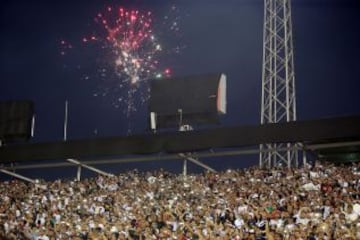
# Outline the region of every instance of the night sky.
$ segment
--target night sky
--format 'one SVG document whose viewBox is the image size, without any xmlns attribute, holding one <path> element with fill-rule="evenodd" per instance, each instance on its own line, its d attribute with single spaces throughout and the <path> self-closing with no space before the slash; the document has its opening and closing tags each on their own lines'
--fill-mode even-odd
<svg viewBox="0 0 360 240">
<path fill-rule="evenodd" d="M 181 38 L 161 38 L 164 45 L 180 45 L 185 46 L 179 54 L 161 59 L 170 66 L 173 76 L 180 76 L 218 72 L 224 72 L 228 78 L 228 114 L 222 118 L 222 126 L 259 124 L 260 118 L 263 17 L 263 0 L 201 0 L 167 1 L 163 0 L 137 1 L 35 1 L 17 0 L 2 2 L 0 8 L 0 100 L 16 100 L 29 99 L 35 101 L 36 117 L 36 130 L 33 142 L 61 140 L 65 99 L 70 102 L 68 137 L 72 139 L 106 136 L 125 135 L 128 129 L 128 120 L 121 109 L 113 107 L 110 98 L 92 96 L 100 81 L 94 77 L 87 81 L 82 78 L 84 72 L 91 71 L 94 67 L 89 60 L 93 55 L 91 51 L 78 53 L 75 59 L 64 59 L 59 50 L 59 42 L 64 39 L 75 42 L 96 27 L 93 21 L 95 14 L 109 6 L 148 10 L 154 13 L 154 18 L 164 16 L 169 8 L 175 5 L 179 11 L 181 28 Z M 360 56 L 360 33 L 359 29 L 360 17 L 360 4 L 358 0 L 293 0 L 292 5 L 294 36 L 297 104 L 297 119 L 304 120 L 328 117 L 360 114 Z M 147 132 L 147 104 L 138 107 L 138 111 L 130 116 L 132 134 Z M 227 162 L 210 162 L 215 168 L 240 167 L 254 164 L 254 160 L 241 162 L 231 159 Z M 169 163 L 167 167 L 180 169 L 181 163 Z M 148 163 L 143 165 L 159 167 L 161 163 Z M 129 169 L 139 165 L 126 165 Z M 81 66 L 81 70 L 75 70 L 77 65 Z"/>
</svg>

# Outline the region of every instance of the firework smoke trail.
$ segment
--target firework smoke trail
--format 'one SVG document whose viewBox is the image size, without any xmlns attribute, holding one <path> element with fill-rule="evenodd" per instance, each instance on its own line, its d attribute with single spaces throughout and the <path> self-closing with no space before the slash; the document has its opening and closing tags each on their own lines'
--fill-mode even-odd
<svg viewBox="0 0 360 240">
<path fill-rule="evenodd" d="M 154 24 L 153 15 L 151 11 L 129 10 L 122 7 L 116 8 L 108 7 L 102 12 L 97 14 L 94 19 L 95 23 L 99 26 L 95 28 L 95 33 L 83 37 L 82 42 L 84 46 L 92 47 L 97 47 L 97 62 L 96 79 L 100 78 L 103 84 L 99 88 L 94 94 L 94 96 L 109 96 L 114 99 L 112 103 L 117 109 L 122 106 L 130 124 L 131 113 L 137 110 L 136 104 L 142 104 L 148 100 L 149 96 L 149 89 L 148 80 L 156 78 L 167 77 L 171 75 L 171 69 L 161 64 L 160 58 L 166 55 L 178 54 L 181 48 L 180 46 L 170 47 L 166 46 L 165 50 L 160 42 L 159 35 L 164 36 L 164 32 L 168 32 L 173 37 L 179 33 L 179 16 L 174 17 L 169 14 L 163 17 L 161 21 Z M 65 55 L 73 46 L 66 41 L 61 40 L 61 55 Z M 92 74 L 84 74 L 84 79 L 87 80 L 93 77 Z M 171 11 L 174 13 L 177 9 L 172 5 Z"/>
</svg>

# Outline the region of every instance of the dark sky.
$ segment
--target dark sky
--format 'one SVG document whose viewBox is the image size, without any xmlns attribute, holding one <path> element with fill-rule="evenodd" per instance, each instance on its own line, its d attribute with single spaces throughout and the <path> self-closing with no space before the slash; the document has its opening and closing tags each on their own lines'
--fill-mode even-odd
<svg viewBox="0 0 360 240">
<path fill-rule="evenodd" d="M 82 80 L 79 74 L 64 68 L 64 62 L 59 53 L 59 40 L 64 39 L 79 39 L 92 28 L 94 15 L 108 5 L 147 9 L 160 16 L 174 3 L 179 9 L 182 16 L 181 25 L 182 31 L 181 44 L 186 45 L 180 54 L 168 59 L 176 76 L 216 72 L 225 72 L 228 78 L 228 114 L 222 119 L 223 125 L 259 124 L 260 120 L 263 0 L 189 0 L 168 2 L 164 0 L 140 1 L 121 0 L 117 1 L 35 1 L 18 0 L 2 2 L 0 8 L 0 100 L 32 99 L 35 103 L 37 121 L 34 141 L 60 140 L 62 136 L 63 106 L 67 98 L 70 102 L 69 139 L 94 137 L 95 128 L 99 136 L 122 135 L 126 134 L 129 122 L 121 111 L 113 107 L 107 99 L 93 97 L 94 87 L 97 83 L 95 79 L 89 82 Z M 360 33 L 359 29 L 360 17 L 360 4 L 358 0 L 292 0 L 293 17 L 297 98 L 297 117 L 301 120 L 344 115 L 360 114 L 360 78 Z M 140 133 L 146 130 L 147 109 L 144 105 L 131 119 L 133 133 Z M 166 42 L 175 39 L 161 39 Z"/>
</svg>

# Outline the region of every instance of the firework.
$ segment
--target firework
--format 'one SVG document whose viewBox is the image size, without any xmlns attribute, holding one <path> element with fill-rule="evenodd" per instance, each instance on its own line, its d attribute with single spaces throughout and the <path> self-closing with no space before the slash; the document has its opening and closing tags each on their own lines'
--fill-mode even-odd
<svg viewBox="0 0 360 240">
<path fill-rule="evenodd" d="M 106 31 L 106 38 L 101 40 L 105 40 L 111 49 L 113 56 L 113 66 L 116 73 L 120 79 L 125 79 L 126 83 L 133 85 L 152 77 L 153 74 L 157 74 L 158 63 L 157 56 L 162 51 L 162 47 L 158 40 L 153 32 L 152 23 L 151 12 L 142 13 L 137 10 L 128 11 L 121 7 L 118 9 L 113 9 L 108 6 L 107 13 L 103 14 L 99 13 L 95 19 L 96 22 L 101 24 Z M 91 40 L 97 40 L 97 38 L 92 36 Z"/>
<path fill-rule="evenodd" d="M 177 46 L 170 47 L 162 45 L 162 41 L 167 38 L 166 34 L 172 38 L 177 37 L 180 31 L 179 24 L 179 18 L 176 13 L 177 9 L 172 5 L 170 12 L 162 18 L 154 19 L 153 13 L 149 11 L 133 10 L 129 10 L 123 7 L 107 7 L 104 11 L 97 14 L 94 19 L 95 25 L 93 33 L 82 37 L 81 40 L 82 46 L 88 48 L 97 53 L 93 59 L 95 67 L 92 71 L 83 73 L 83 79 L 87 80 L 95 78 L 100 82 L 93 96 L 101 96 L 111 98 L 111 103 L 118 108 L 122 108 L 129 118 L 130 113 L 137 110 L 137 105 L 142 104 L 148 100 L 149 96 L 149 87 L 148 80 L 158 78 L 169 77 L 172 72 L 171 68 L 163 64 L 162 59 L 166 56 L 180 53 L 181 47 Z M 61 55 L 66 56 L 74 46 L 67 41 L 61 40 Z"/>
</svg>

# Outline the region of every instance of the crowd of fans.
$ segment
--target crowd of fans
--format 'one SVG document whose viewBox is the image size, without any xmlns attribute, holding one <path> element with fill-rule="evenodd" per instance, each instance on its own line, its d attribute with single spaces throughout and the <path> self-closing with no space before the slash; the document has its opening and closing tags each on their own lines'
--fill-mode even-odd
<svg viewBox="0 0 360 240">
<path fill-rule="evenodd" d="M 309 166 L 299 169 L 279 169 L 263 170 L 256 168 L 237 170 L 229 170 L 217 173 L 207 173 L 185 176 L 169 173 L 161 170 L 154 172 L 139 172 L 135 170 L 112 177 L 100 176 L 79 181 L 59 180 L 48 182 L 42 181 L 32 184 L 15 180 L 0 183 L 0 239 L 26 239 L 37 240 L 60 239 L 163 239 L 167 240 L 218 239 L 234 240 L 241 239 L 322 239 L 360 239 L 360 163 L 349 166 L 337 166 L 319 163 L 314 166 Z"/>
</svg>

